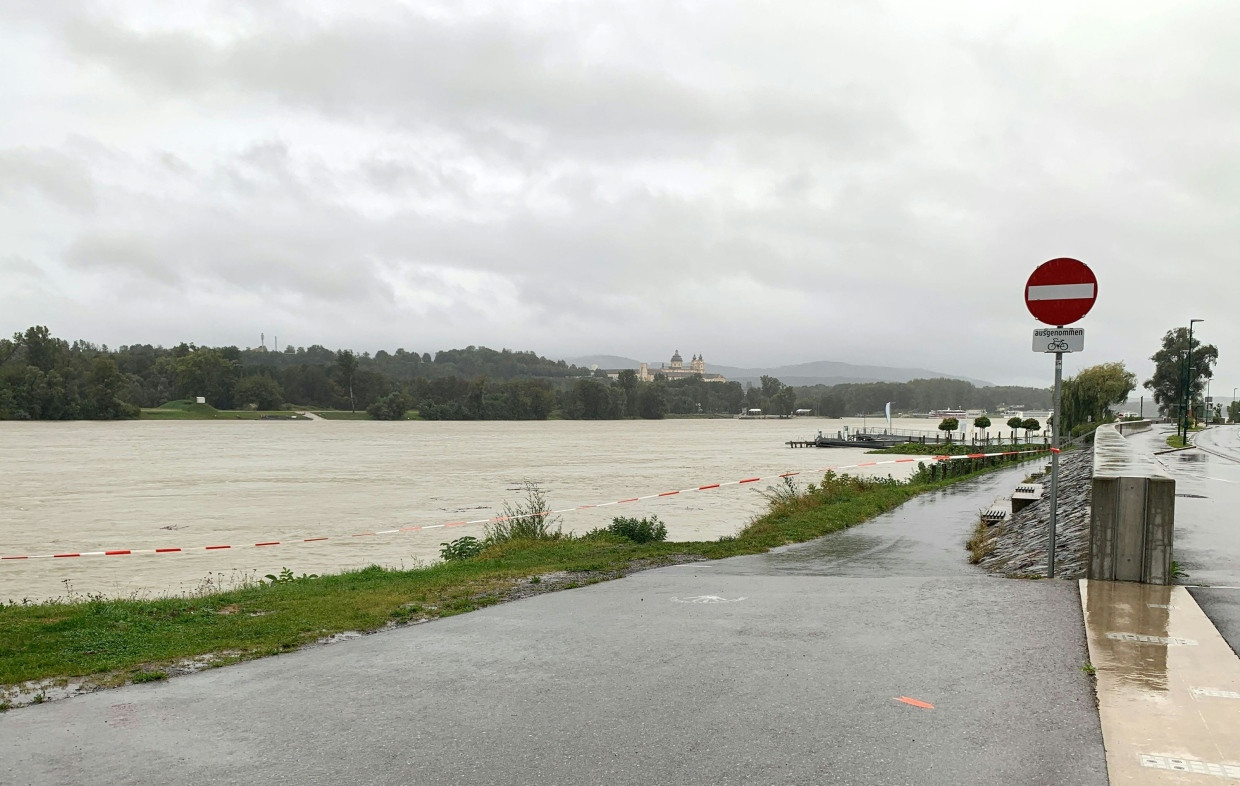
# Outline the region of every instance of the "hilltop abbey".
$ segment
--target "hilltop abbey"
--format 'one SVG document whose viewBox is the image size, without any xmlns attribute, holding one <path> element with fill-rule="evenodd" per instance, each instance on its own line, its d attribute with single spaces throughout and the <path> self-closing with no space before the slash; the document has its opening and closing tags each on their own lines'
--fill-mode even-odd
<svg viewBox="0 0 1240 786">
<path fill-rule="evenodd" d="M 648 363 L 642 362 L 638 371 L 638 379 L 642 381 L 651 381 L 660 373 L 670 380 L 689 378 L 694 375 L 700 375 L 705 382 L 725 382 L 723 375 L 706 373 L 705 361 L 701 355 L 694 355 L 687 369 L 684 365 L 683 359 L 677 349 L 670 359 L 670 364 L 661 364 L 659 369 L 651 371 Z"/>
</svg>

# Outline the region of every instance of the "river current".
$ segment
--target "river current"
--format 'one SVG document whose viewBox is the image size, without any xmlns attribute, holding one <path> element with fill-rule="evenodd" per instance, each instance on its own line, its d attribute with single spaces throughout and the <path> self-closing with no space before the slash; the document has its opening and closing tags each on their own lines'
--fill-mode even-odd
<svg viewBox="0 0 1240 786">
<path fill-rule="evenodd" d="M 185 552 L 0 561 L 0 601 L 85 595 L 152 597 L 233 585 L 287 568 L 296 574 L 333 572 L 373 564 L 410 567 L 436 561 L 441 543 L 465 535 L 483 536 L 483 524 L 370 536 L 375 531 L 487 518 L 520 499 L 523 481 L 539 483 L 553 509 L 573 508 L 760 476 L 764 481 L 562 514 L 562 528 L 580 533 L 609 524 L 613 516 L 659 516 L 673 540 L 713 539 L 735 533 L 766 507 L 761 491 L 775 484 L 779 473 L 797 471 L 804 482 L 817 480 L 825 468 L 893 458 L 851 449 L 790 449 L 785 443 L 863 424 L 861 420 L 800 418 L 634 421 L 461 422 L 240 421 L 0 423 L 0 557 L 130 549 L 183 548 Z M 917 464 L 901 463 L 849 471 L 906 477 Z M 896 420 L 896 428 L 934 429 L 931 420 Z M 274 541 L 282 545 L 253 548 L 254 543 Z M 207 551 L 212 544 L 242 547 Z M 321 536 L 325 541 L 287 543 Z"/>
</svg>

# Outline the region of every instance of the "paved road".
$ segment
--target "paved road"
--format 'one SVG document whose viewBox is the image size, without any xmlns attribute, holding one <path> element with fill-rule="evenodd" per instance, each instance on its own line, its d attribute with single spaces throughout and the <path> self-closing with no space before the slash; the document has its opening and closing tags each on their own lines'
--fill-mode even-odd
<svg viewBox="0 0 1240 786">
<path fill-rule="evenodd" d="M 1006 580 L 983 575 L 965 565 L 962 545 L 977 512 L 1020 479 L 1020 469 L 921 499 L 858 529 L 766 555 L 647 571 L 616 582 L 546 595 L 448 619 L 155 684 L 140 685 L 0 714 L 0 783 L 103 783 L 654 784 L 818 783 L 823 784 L 1106 784 L 1105 761 L 1091 684 L 1080 668 L 1087 658 L 1076 582 Z M 933 704 L 929 710 L 895 700 L 901 696 Z"/>
<path fill-rule="evenodd" d="M 1207 587 L 1240 587 L 1240 520 L 1235 512 L 1240 509 L 1240 426 L 1211 427 L 1194 436 L 1199 448 L 1165 454 L 1157 457 L 1176 479 L 1175 559 L 1188 574 L 1181 582 L 1203 586 L 1190 589 L 1191 593 L 1234 650 L 1240 655 L 1240 589 L 1211 589 Z M 1165 450 L 1165 439 L 1175 431 L 1171 425 L 1131 438 L 1143 440 L 1137 445 L 1150 451 Z"/>
</svg>

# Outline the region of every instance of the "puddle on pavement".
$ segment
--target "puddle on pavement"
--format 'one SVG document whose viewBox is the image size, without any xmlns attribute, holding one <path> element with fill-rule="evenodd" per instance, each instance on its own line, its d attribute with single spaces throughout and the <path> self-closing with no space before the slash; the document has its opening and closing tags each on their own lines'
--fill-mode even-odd
<svg viewBox="0 0 1240 786">
<path fill-rule="evenodd" d="M 1087 597 L 1087 613 L 1092 625 L 1103 631 L 1130 633 L 1159 638 L 1167 638 L 1171 601 L 1171 587 L 1114 582 L 1090 582 Z M 1145 691 L 1166 692 L 1168 688 L 1167 677 L 1167 646 L 1134 646 L 1130 641 L 1101 638 L 1097 644 L 1107 663 L 1113 667 L 1120 686 L 1138 688 Z"/>
</svg>

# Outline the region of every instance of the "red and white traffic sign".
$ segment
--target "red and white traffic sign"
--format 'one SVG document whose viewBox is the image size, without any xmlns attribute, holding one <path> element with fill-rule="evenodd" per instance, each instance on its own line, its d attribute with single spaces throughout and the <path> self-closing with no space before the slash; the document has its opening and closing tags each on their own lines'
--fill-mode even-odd
<svg viewBox="0 0 1240 786">
<path fill-rule="evenodd" d="M 1048 325 L 1060 326 L 1073 323 L 1085 316 L 1095 303 L 1097 295 L 1097 280 L 1091 269 L 1079 260 L 1068 258 L 1056 258 L 1043 263 L 1030 275 L 1025 290 L 1025 301 L 1028 309 L 1035 318 Z"/>
</svg>

